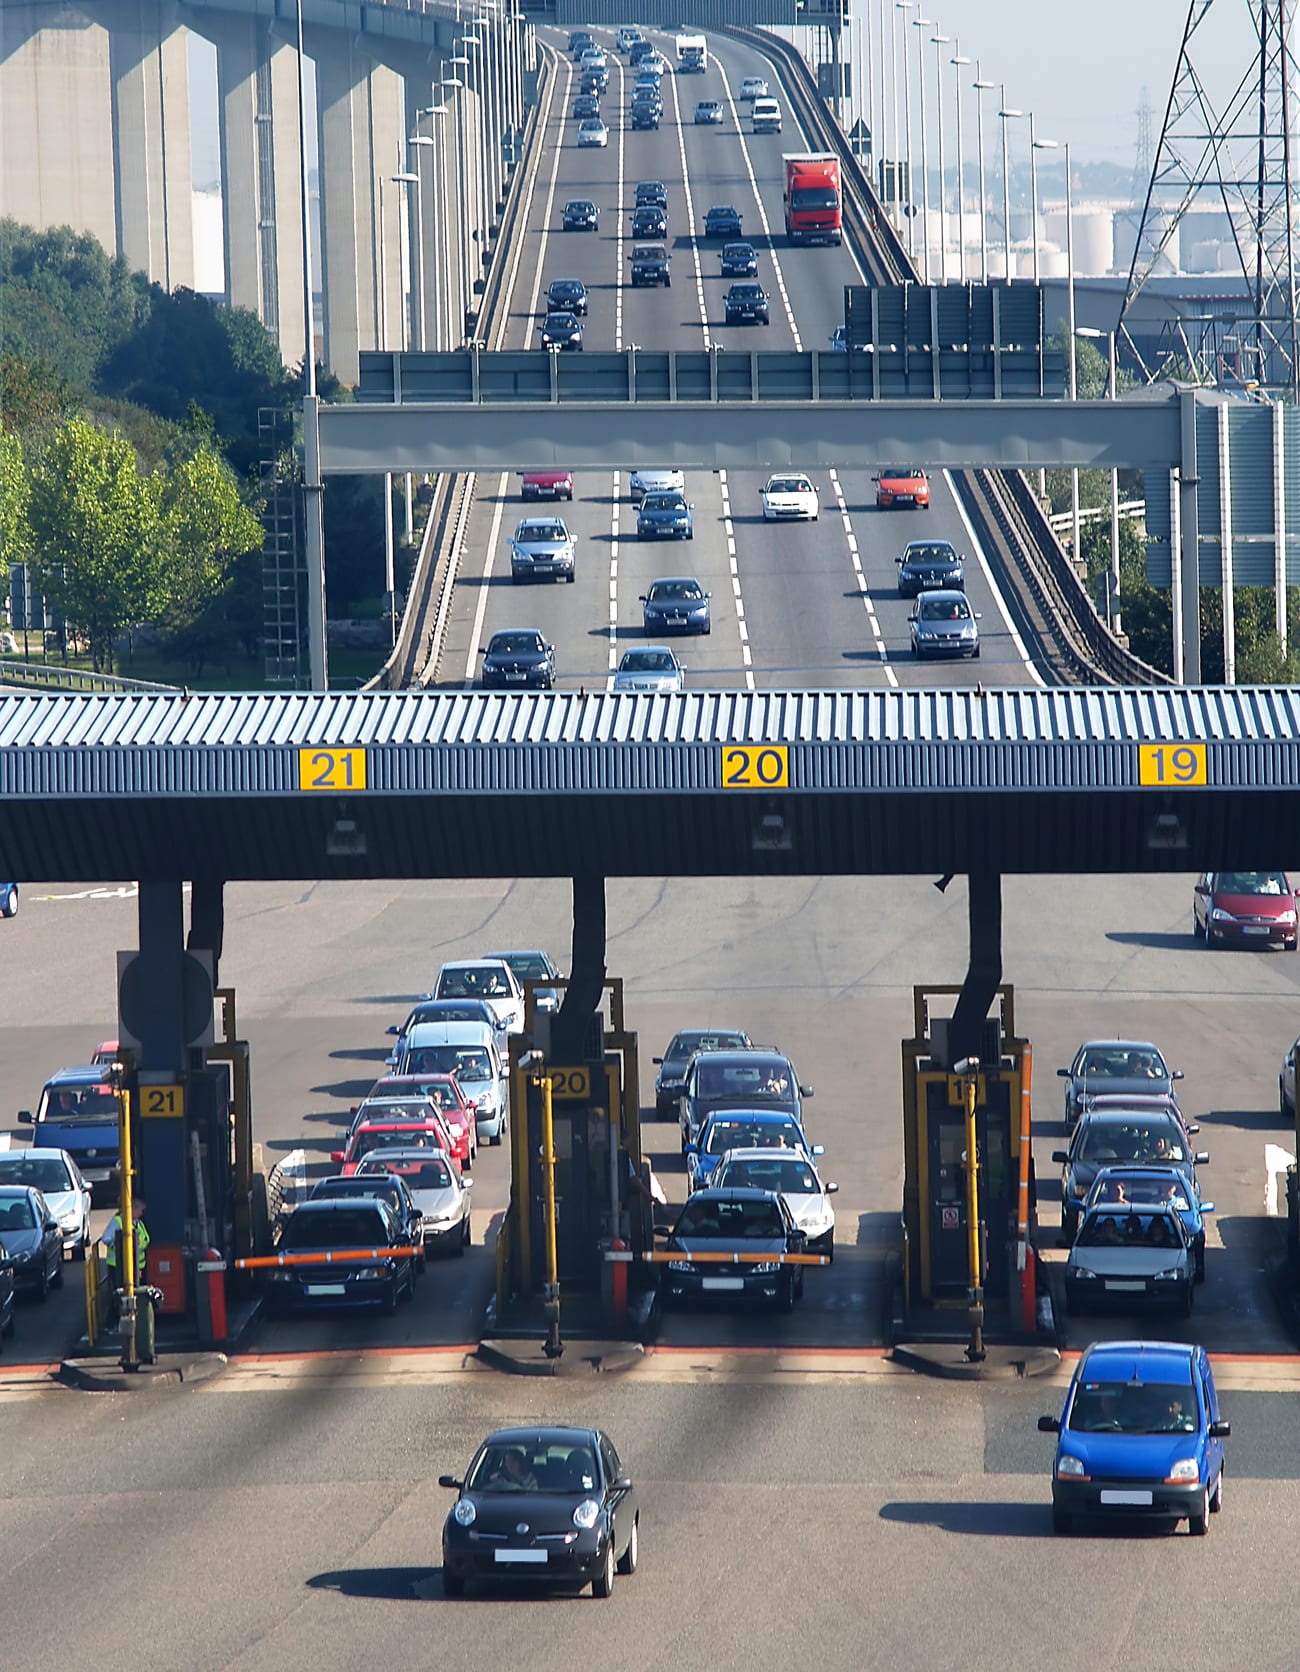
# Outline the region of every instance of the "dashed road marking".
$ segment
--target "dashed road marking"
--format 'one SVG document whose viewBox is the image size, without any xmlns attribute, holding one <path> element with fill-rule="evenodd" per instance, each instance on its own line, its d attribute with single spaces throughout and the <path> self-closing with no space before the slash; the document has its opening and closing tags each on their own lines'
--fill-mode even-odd
<svg viewBox="0 0 1300 1672">
<path fill-rule="evenodd" d="M 882 666 L 888 685 L 896 689 L 900 683 L 889 661 L 887 647 L 868 587 L 857 539 L 853 531 L 851 518 L 837 471 L 831 467 L 829 477 L 844 528 L 853 570 L 863 602 L 875 652 Z"/>
</svg>

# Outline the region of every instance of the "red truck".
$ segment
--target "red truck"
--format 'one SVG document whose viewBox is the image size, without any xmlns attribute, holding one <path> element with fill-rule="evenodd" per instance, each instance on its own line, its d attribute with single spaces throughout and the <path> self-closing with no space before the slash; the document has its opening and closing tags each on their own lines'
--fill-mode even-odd
<svg viewBox="0 0 1300 1672">
<path fill-rule="evenodd" d="M 785 169 L 784 206 L 786 233 L 792 243 L 828 242 L 838 245 L 842 240 L 842 204 L 839 159 L 835 154 L 785 154 L 783 160 Z"/>
</svg>

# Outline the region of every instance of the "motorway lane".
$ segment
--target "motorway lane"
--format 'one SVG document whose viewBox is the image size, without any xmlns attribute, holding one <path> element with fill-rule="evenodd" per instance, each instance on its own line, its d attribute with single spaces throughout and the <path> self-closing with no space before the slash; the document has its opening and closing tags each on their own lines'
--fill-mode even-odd
<svg viewBox="0 0 1300 1672">
<path fill-rule="evenodd" d="M 789 1666 L 914 1671 L 994 1664 L 1011 1672 L 1139 1666 L 1163 1672 L 1239 1667 L 1290 1672 L 1299 1432 L 1295 1365 L 1220 1365 L 1221 1396 L 1232 1427 L 1225 1509 L 1206 1542 L 1156 1529 L 1093 1531 L 1063 1543 L 1049 1532 L 1051 1438 L 1034 1432 L 1037 1413 L 1061 1408 L 1062 1381 L 966 1386 L 920 1381 L 875 1362 L 728 1364 L 694 1354 L 652 1362 L 635 1376 L 528 1384 L 461 1369 L 440 1355 L 242 1365 L 184 1395 L 148 1399 L 0 1389 L 0 1546 L 5 1550 L 5 1661 L 17 1668 L 51 1661 L 51 1627 L 74 1607 L 103 1672 L 262 1672 L 412 1664 L 435 1643 L 438 1662 L 570 1672 L 575 1664 L 765 1672 Z M 597 1424 L 610 1431 L 637 1486 L 642 1536 L 638 1575 L 617 1580 L 610 1601 L 516 1590 L 448 1604 L 441 1594 L 440 1528 L 452 1500 L 436 1476 L 460 1472 L 485 1432 L 528 1419 Z M 123 1581 L 123 1549 L 146 1588 Z"/>
</svg>

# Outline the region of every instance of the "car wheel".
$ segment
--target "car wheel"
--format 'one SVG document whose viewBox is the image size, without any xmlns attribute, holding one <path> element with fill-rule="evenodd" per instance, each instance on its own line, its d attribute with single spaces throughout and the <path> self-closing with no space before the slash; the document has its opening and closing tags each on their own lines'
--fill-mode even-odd
<svg viewBox="0 0 1300 1672">
<path fill-rule="evenodd" d="M 1191 1536 L 1202 1537 L 1209 1532 L 1210 1500 L 1208 1488 L 1203 1491 L 1201 1496 L 1199 1510 L 1188 1517 L 1188 1531 Z"/>
<path fill-rule="evenodd" d="M 1205 1246 L 1202 1240 L 1197 1246 L 1194 1251 L 1195 1267 L 1195 1281 L 1200 1284 L 1205 1282 Z"/>
<path fill-rule="evenodd" d="M 399 1292 L 399 1280 L 395 1275 L 390 1284 L 385 1299 L 383 1309 L 386 1315 L 392 1316 L 396 1314 L 398 1308 Z"/>
<path fill-rule="evenodd" d="M 793 1310 L 795 1299 L 795 1286 L 793 1274 L 787 1272 L 783 1274 L 782 1282 L 778 1289 L 776 1300 L 776 1309 L 782 1313 L 789 1313 Z"/>
<path fill-rule="evenodd" d="M 50 1286 L 50 1275 L 48 1269 L 42 1265 L 41 1275 L 38 1290 L 38 1300 L 43 1304 L 48 1301 Z"/>
<path fill-rule="evenodd" d="M 1187 1290 L 1180 1309 L 1180 1315 L 1184 1320 L 1191 1317 L 1193 1309 L 1194 1297 L 1194 1282 L 1188 1281 Z"/>
<path fill-rule="evenodd" d="M 489 1137 L 489 1145 L 492 1147 L 498 1147 L 502 1144 L 503 1138 L 503 1133 L 501 1124 L 499 1122 L 497 1131 Z"/>
<path fill-rule="evenodd" d="M 972 659 L 980 659 L 980 649 L 977 645 L 972 653 Z"/>
<path fill-rule="evenodd" d="M 1224 1474 L 1225 1470 L 1221 1466 L 1209 1503 L 1209 1509 L 1212 1514 L 1221 1513 L 1223 1506 Z"/>
<path fill-rule="evenodd" d="M 617 1565 L 617 1572 L 622 1575 L 630 1576 L 636 1573 L 639 1557 L 639 1517 L 634 1519 L 626 1550 Z"/>
<path fill-rule="evenodd" d="M 1054 1534 L 1058 1536 L 1069 1536 L 1073 1529 L 1073 1519 L 1070 1514 L 1054 1505 L 1052 1511 L 1052 1525 Z"/>
<path fill-rule="evenodd" d="M 469 1228 L 471 1224 L 467 1218 L 464 1222 L 464 1229 L 455 1246 L 454 1252 L 457 1257 L 463 1257 L 470 1240 Z"/>
<path fill-rule="evenodd" d="M 19 891 L 16 884 L 11 889 L 3 907 L 3 916 L 7 919 L 12 919 L 17 915 L 19 906 Z"/>
<path fill-rule="evenodd" d="M 1293 938 L 1284 942 L 1284 950 L 1295 952 L 1300 941 L 1296 938 Z"/>
<path fill-rule="evenodd" d="M 576 579 L 576 574 L 574 571 L 570 571 L 566 578 L 567 584 L 573 584 Z"/>
<path fill-rule="evenodd" d="M 87 1258 L 91 1239 L 90 1228 L 88 1222 L 83 1228 L 82 1234 L 78 1241 L 73 1248 L 73 1259 L 78 1262 L 84 1262 Z"/>
<path fill-rule="evenodd" d="M 465 1594 L 465 1581 L 463 1577 L 450 1571 L 444 1566 L 442 1575 L 443 1596 L 448 1599 L 462 1599 Z"/>
<path fill-rule="evenodd" d="M 411 1260 L 408 1264 L 407 1277 L 402 1298 L 408 1302 L 413 1302 L 415 1297 L 415 1286 L 416 1270 L 415 1261 Z"/>
<path fill-rule="evenodd" d="M 60 1243 L 57 1266 L 52 1276 L 52 1286 L 59 1289 L 63 1289 L 64 1281 L 64 1268 L 63 1251 Z"/>
<path fill-rule="evenodd" d="M 612 1593 L 615 1575 L 615 1560 L 612 1538 L 607 1547 L 604 1566 L 600 1574 L 592 1580 L 592 1592 L 594 1598 L 607 1599 Z"/>
</svg>

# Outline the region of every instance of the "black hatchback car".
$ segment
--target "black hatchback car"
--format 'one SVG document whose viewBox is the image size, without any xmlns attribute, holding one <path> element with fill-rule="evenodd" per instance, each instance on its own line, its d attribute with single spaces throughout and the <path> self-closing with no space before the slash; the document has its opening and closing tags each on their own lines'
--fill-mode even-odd
<svg viewBox="0 0 1300 1672">
<path fill-rule="evenodd" d="M 63 1280 L 63 1237 L 61 1228 L 40 1191 L 29 1185 L 0 1186 L 0 1237 L 13 1268 L 13 1277 L 18 1287 L 35 1294 L 43 1301 L 47 1299 L 51 1287 L 61 1287 Z"/>
<path fill-rule="evenodd" d="M 963 559 L 948 541 L 911 541 L 895 561 L 898 565 L 898 592 L 900 597 L 917 597 L 923 590 L 946 589 L 964 590 L 964 570 Z"/>
<path fill-rule="evenodd" d="M 770 326 L 770 313 L 768 296 L 763 287 L 756 283 L 739 283 L 730 286 L 725 297 L 725 323 L 730 324 L 759 323 Z"/>
<path fill-rule="evenodd" d="M 653 204 L 667 210 L 668 204 L 667 189 L 663 182 L 656 180 L 641 181 L 635 186 L 634 207 L 639 208 L 648 204 Z"/>
<path fill-rule="evenodd" d="M 569 1427 L 506 1428 L 487 1435 L 462 1478 L 440 1475 L 439 1484 L 459 1494 L 443 1528 L 443 1590 L 447 1597 L 463 1596 L 468 1580 L 515 1584 L 523 1580 L 558 1586 L 591 1584 L 594 1597 L 609 1597 L 616 1574 L 634 1575 L 639 1560 L 639 1510 L 635 1488 L 610 1438 L 599 1429 Z"/>
<path fill-rule="evenodd" d="M 600 104 L 599 97 L 594 94 L 584 92 L 574 99 L 571 116 L 576 120 L 589 120 L 599 118 L 600 114 Z"/>
<path fill-rule="evenodd" d="M 786 1263 L 785 1255 L 806 1253 L 807 1236 L 795 1223 L 785 1199 L 777 1192 L 743 1188 L 705 1188 L 693 1193 L 679 1213 L 675 1224 L 658 1232 L 667 1242 L 661 1296 L 665 1302 L 701 1299 L 748 1300 L 773 1304 L 780 1310 L 789 1311 L 803 1292 L 803 1265 Z M 748 1255 L 734 1264 L 710 1259 L 692 1260 L 692 1255 Z"/>
<path fill-rule="evenodd" d="M 731 239 L 740 239 L 742 231 L 742 218 L 739 211 L 732 205 L 711 206 L 707 211 L 704 222 L 704 237 L 709 238 L 719 237 Z"/>
<path fill-rule="evenodd" d="M 416 1205 L 404 1180 L 395 1173 L 330 1176 L 319 1180 L 312 1187 L 309 1200 L 349 1198 L 376 1198 L 386 1201 L 398 1218 L 404 1235 L 418 1251 L 416 1258 L 416 1269 L 418 1274 L 426 1269 L 423 1214 Z"/>
<path fill-rule="evenodd" d="M 546 299 L 548 312 L 568 312 L 584 318 L 588 313 L 589 301 L 587 288 L 582 281 L 572 278 L 552 280 L 548 286 Z"/>
<path fill-rule="evenodd" d="M 548 312 L 538 326 L 542 348 L 566 352 L 583 350 L 584 334 L 582 325 L 575 313 L 567 310 L 556 310 Z"/>
<path fill-rule="evenodd" d="M 549 690 L 553 687 L 555 675 L 555 649 L 537 629 L 499 631 L 493 634 L 485 649 L 481 681 L 483 689 L 534 688 Z"/>
<path fill-rule="evenodd" d="M 631 107 L 631 126 L 634 131 L 657 131 L 661 124 L 663 109 L 661 100 L 649 98 L 634 98 Z"/>
<path fill-rule="evenodd" d="M 279 1245 L 280 1254 L 333 1254 L 334 1259 L 271 1268 L 264 1297 L 267 1310 L 272 1313 L 293 1310 L 376 1307 L 394 1313 L 401 1298 L 413 1298 L 416 1268 L 404 1228 L 386 1202 L 371 1196 L 357 1200 L 328 1198 L 307 1201 L 296 1208 L 287 1221 Z"/>
<path fill-rule="evenodd" d="M 721 254 L 721 273 L 723 277 L 740 278 L 758 277 L 758 261 L 757 254 L 752 244 L 744 241 L 732 241 L 724 245 Z"/>
<path fill-rule="evenodd" d="M 567 231 L 597 231 L 599 222 L 599 213 L 595 204 L 589 200 L 569 200 L 564 204 L 562 212 L 562 230 Z"/>
<path fill-rule="evenodd" d="M 668 223 L 666 211 L 662 207 L 655 205 L 645 205 L 634 210 L 631 219 L 630 237 L 637 240 L 649 240 L 660 239 L 666 236 Z"/>
</svg>

